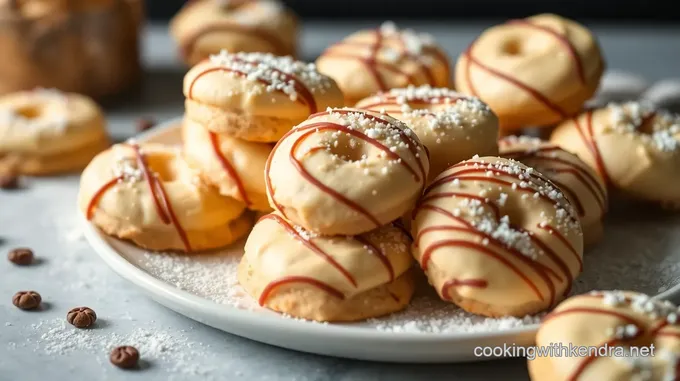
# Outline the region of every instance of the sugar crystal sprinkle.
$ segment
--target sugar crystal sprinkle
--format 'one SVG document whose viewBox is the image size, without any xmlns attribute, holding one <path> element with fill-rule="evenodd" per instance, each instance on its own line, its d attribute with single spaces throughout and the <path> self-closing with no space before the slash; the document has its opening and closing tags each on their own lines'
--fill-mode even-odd
<svg viewBox="0 0 680 381">
<path fill-rule="evenodd" d="M 237 77 L 245 76 L 247 80 L 261 84 L 266 92 L 282 92 L 294 101 L 298 98 L 298 86 L 303 86 L 313 93 L 322 93 L 333 85 L 331 80 L 317 71 L 315 64 L 295 60 L 289 56 L 280 57 L 267 53 L 245 53 L 241 52 L 232 54 L 223 49 L 219 54 L 211 55 L 209 59 L 213 65 L 225 68 L 225 74 Z"/>
</svg>

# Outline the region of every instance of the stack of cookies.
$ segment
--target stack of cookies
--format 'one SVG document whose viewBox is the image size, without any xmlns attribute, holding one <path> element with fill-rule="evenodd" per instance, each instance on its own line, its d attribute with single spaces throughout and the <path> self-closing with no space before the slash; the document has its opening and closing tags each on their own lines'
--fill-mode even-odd
<svg viewBox="0 0 680 381">
<path fill-rule="evenodd" d="M 329 107 L 341 106 L 343 102 L 342 94 L 333 80 L 317 72 L 314 65 L 296 61 L 290 57 L 280 57 L 265 53 L 242 53 L 232 54 L 222 51 L 192 68 L 184 78 L 184 94 L 186 98 L 186 110 L 182 133 L 185 157 L 192 167 L 197 169 L 203 181 L 219 189 L 220 194 L 241 201 L 248 209 L 266 212 L 271 211 L 265 191 L 264 168 L 270 152 L 277 141 L 295 125 L 306 119 L 309 115 Z"/>
<path fill-rule="evenodd" d="M 414 206 L 428 179 L 429 161 L 426 150 L 413 132 L 400 121 L 379 112 L 342 108 L 315 114 L 285 135 L 270 154 L 265 170 L 266 195 L 276 211 L 261 218 L 256 224 L 248 239 L 239 269 L 239 282 L 262 306 L 298 317 L 322 321 L 349 321 L 384 315 L 404 308 L 410 301 L 414 288 L 411 271 L 410 236 L 396 221 Z"/>
</svg>

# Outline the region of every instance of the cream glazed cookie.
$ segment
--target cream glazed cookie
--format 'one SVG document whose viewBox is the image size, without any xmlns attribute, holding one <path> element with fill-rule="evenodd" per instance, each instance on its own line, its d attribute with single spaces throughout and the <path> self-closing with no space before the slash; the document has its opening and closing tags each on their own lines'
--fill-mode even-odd
<svg viewBox="0 0 680 381">
<path fill-rule="evenodd" d="M 295 55 L 298 30 L 296 15 L 278 0 L 194 0 L 187 3 L 170 22 L 170 30 L 173 37 L 178 44 L 181 56 L 187 64 L 194 65 L 213 54 L 217 54 L 223 49 L 233 53 L 242 52 L 266 52 L 281 56 Z"/>
<path fill-rule="evenodd" d="M 601 238 L 603 231 L 602 220 L 607 210 L 608 198 L 606 185 L 600 176 L 592 169 L 575 155 L 570 153 L 551 143 L 536 138 L 525 136 L 509 136 L 499 141 L 500 156 L 519 161 L 543 174 L 561 190 L 577 211 L 584 232 L 584 241 L 586 245 L 593 244 Z"/>
<path fill-rule="evenodd" d="M 414 292 L 414 284 L 410 270 L 413 262 L 409 249 L 410 237 L 398 227 L 388 225 L 357 236 L 340 236 L 330 237 L 320 236 L 293 225 L 277 212 L 262 217 L 256 224 L 248 238 L 238 271 L 239 284 L 264 307 L 296 317 L 320 321 L 354 321 L 388 314 L 402 309 L 407 306 Z"/>
<path fill-rule="evenodd" d="M 578 116 L 559 125 L 551 135 L 551 142 L 577 155 L 603 177 L 606 182 L 621 192 L 640 199 L 659 203 L 671 208 L 680 208 L 680 116 L 657 110 L 642 103 L 629 102 L 620 104 L 611 104 L 606 107 L 587 111 Z"/>
<path fill-rule="evenodd" d="M 430 35 L 409 30 L 399 30 L 392 22 L 386 22 L 380 28 L 373 30 L 362 30 L 327 48 L 316 61 L 319 71 L 335 79 L 345 95 L 346 105 L 351 106 L 360 100 L 378 92 L 415 85 L 430 85 L 434 87 L 449 87 L 451 80 L 449 61 L 446 54 Z"/>
<path fill-rule="evenodd" d="M 577 347 L 590 348 L 585 356 L 566 356 L 557 350 L 549 355 L 539 356 L 527 362 L 532 381 L 565 381 L 586 380 L 609 381 L 668 381 L 680 379 L 680 326 L 678 322 L 679 308 L 670 302 L 653 299 L 646 295 L 628 291 L 597 291 L 572 297 L 562 303 L 545 317 L 536 335 L 536 344 L 540 347 Z"/>
<path fill-rule="evenodd" d="M 428 175 L 429 161 L 426 151 L 413 132 L 401 122 L 389 116 L 370 111 L 346 108 L 333 109 L 313 115 L 306 121 L 295 127 L 280 140 L 270 155 L 265 170 L 265 179 L 270 205 L 287 219 L 308 230 L 322 235 L 354 235 L 369 231 L 394 221 L 412 208 L 423 189 Z"/>
<path fill-rule="evenodd" d="M 577 214 L 560 191 L 540 173 L 516 161 L 494 157 L 477 157 L 450 167 L 428 186 L 413 215 L 412 229 L 415 237 L 413 253 L 441 298 L 456 304 L 468 312 L 488 316 L 524 316 L 542 311 L 553 306 L 569 293 L 573 281 L 582 270 L 583 238 Z"/>
<path fill-rule="evenodd" d="M 236 200 L 222 196 L 214 189 L 204 184 L 182 158 L 178 149 L 157 144 L 139 145 L 133 142 L 116 145 L 96 156 L 82 174 L 78 199 L 79 208 L 86 218 L 106 233 L 119 238 L 131 240 L 139 246 L 152 250 L 174 250 L 188 253 L 226 246 L 246 234 L 252 226 L 252 217 L 247 213 L 243 213 L 244 206 Z"/>
<path fill-rule="evenodd" d="M 198 170 L 202 178 L 205 182 L 218 188 L 220 194 L 228 196 L 246 204 L 249 209 L 267 212 L 271 211 L 267 198 L 264 177 L 264 171 L 267 159 L 273 147 L 273 144 L 249 142 L 226 135 L 218 135 L 187 119 L 182 126 L 183 154 L 187 161 Z"/>
<path fill-rule="evenodd" d="M 496 156 L 498 152 L 498 120 L 494 113 L 479 99 L 463 95 L 447 88 L 435 88 L 428 85 L 419 87 L 410 86 L 406 88 L 392 90 L 372 96 L 358 102 L 356 107 L 386 113 L 404 122 L 412 129 L 429 152 L 430 162 L 430 181 L 450 166 L 476 155 L 485 156 Z"/>
<path fill-rule="evenodd" d="M 344 104 L 342 94 L 333 80 L 317 72 L 314 64 L 309 64 L 297 61 L 290 57 L 282 57 L 261 53 L 243 53 L 231 54 L 223 51 L 192 68 L 184 77 L 185 118 L 195 122 L 218 134 L 228 134 L 240 139 L 258 142 L 275 142 L 293 126 L 305 120 L 308 116 L 328 107 L 340 107 Z"/>
<path fill-rule="evenodd" d="M 46 175 L 83 169 L 96 154 L 107 148 L 110 144 L 106 129 L 106 123 L 101 110 L 91 99 L 81 95 L 70 93 L 63 93 L 56 90 L 38 89 L 31 91 L 25 91 L 11 94 L 0 97 L 0 172 L 14 172 L 33 175 Z"/>
<path fill-rule="evenodd" d="M 481 98 L 498 115 L 502 130 L 515 130 L 525 127 L 536 127 L 553 125 L 579 112 L 584 104 L 596 91 L 605 66 L 598 43 L 590 31 L 576 22 L 551 14 L 542 14 L 523 19 L 510 21 L 486 30 L 475 40 L 459 58 L 455 69 L 456 87 L 458 91 Z"/>
</svg>

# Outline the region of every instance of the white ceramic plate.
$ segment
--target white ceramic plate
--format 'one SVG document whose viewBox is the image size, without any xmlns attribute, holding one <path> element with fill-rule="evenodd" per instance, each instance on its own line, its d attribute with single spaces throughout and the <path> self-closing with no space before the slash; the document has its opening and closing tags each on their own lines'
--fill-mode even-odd
<svg viewBox="0 0 680 381">
<path fill-rule="evenodd" d="M 241 290 L 235 279 L 235 267 L 242 252 L 243 242 L 213 253 L 189 257 L 170 254 L 148 253 L 128 243 L 104 235 L 83 218 L 85 236 L 94 249 L 113 270 L 139 287 L 159 303 L 192 319 L 230 333 L 276 346 L 318 354 L 367 360 L 405 362 L 450 362 L 484 360 L 473 353 L 477 346 L 531 345 L 540 317 L 487 319 L 466 314 L 453 306 L 437 300 L 425 282 L 421 284 L 413 303 L 406 311 L 388 317 L 355 324 L 323 324 L 287 318 L 259 307 Z M 574 284 L 574 292 L 583 292 L 594 289 L 631 289 L 671 300 L 680 293 L 680 217 L 649 210 L 615 211 L 607 219 L 606 233 L 602 243 L 586 253 L 584 274 Z M 179 145 L 178 119 L 159 126 L 136 139 Z"/>
</svg>

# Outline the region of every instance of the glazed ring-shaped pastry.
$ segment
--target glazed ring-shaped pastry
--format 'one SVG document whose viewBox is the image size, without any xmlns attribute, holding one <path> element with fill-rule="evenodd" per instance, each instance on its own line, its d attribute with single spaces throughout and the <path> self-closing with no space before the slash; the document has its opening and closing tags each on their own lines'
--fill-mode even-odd
<svg viewBox="0 0 680 381">
<path fill-rule="evenodd" d="M 516 161 L 494 157 L 483 157 L 461 162 L 444 172 L 427 188 L 414 213 L 412 227 L 415 237 L 413 253 L 441 298 L 456 304 L 468 312 L 488 316 L 523 316 L 541 311 L 555 305 L 570 291 L 572 282 L 582 269 L 583 239 L 577 214 L 560 191 L 540 173 Z"/>
<path fill-rule="evenodd" d="M 638 380 L 657 381 L 680 380 L 680 326 L 678 322 L 679 308 L 670 302 L 653 299 L 646 295 L 628 291 L 595 291 L 588 294 L 574 296 L 563 302 L 545 317 L 536 335 L 536 343 L 539 349 L 553 347 L 554 351 L 527 361 L 531 381 L 567 381 L 586 380 L 609 381 L 633 381 Z M 570 348 L 582 349 L 583 353 L 576 355 L 566 355 Z"/>
<path fill-rule="evenodd" d="M 243 52 L 265 52 L 283 56 L 288 55 L 295 55 L 298 31 L 296 15 L 277 0 L 194 0 L 186 4 L 170 22 L 170 32 L 179 46 L 180 55 L 187 64 L 194 65 L 211 55 L 219 53 L 222 48 L 232 53 Z"/>
<path fill-rule="evenodd" d="M 552 14 L 544 14 L 512 21 L 488 29 L 466 49 L 456 64 L 456 87 L 458 91 L 481 98 L 498 115 L 502 130 L 514 130 L 528 126 L 535 127 L 552 125 L 577 113 L 586 101 L 595 93 L 605 66 L 598 43 L 590 31 L 576 22 Z"/>
<path fill-rule="evenodd" d="M 588 111 L 558 126 L 551 136 L 552 142 L 577 155 L 600 174 L 608 184 L 628 195 L 641 199 L 659 203 L 672 208 L 680 207 L 680 116 L 653 109 L 640 103 L 631 102 L 620 104 L 611 104 L 604 108 Z"/>
<path fill-rule="evenodd" d="M 607 210 L 608 198 L 606 185 L 600 176 L 591 168 L 576 156 L 549 142 L 526 136 L 509 136 L 499 141 L 500 156 L 507 158 L 517 160 L 543 174 L 561 190 L 577 211 L 582 227 L 584 235 L 584 242 L 586 246 L 594 243 L 601 238 L 603 231 L 602 220 Z"/>
<path fill-rule="evenodd" d="M 131 142 L 116 145 L 96 156 L 84 171 L 81 179 L 78 200 L 80 210 L 91 222 L 107 234 L 132 241 L 139 246 L 152 250 L 171 250 L 189 253 L 226 246 L 246 234 L 252 225 L 252 217 L 247 213 L 242 213 L 245 207 L 236 200 L 222 196 L 213 188 L 201 182 L 194 170 L 189 167 L 177 149 L 159 144 L 147 144 L 141 145 Z"/>
<path fill-rule="evenodd" d="M 319 71 L 331 77 L 337 82 L 344 94 L 346 106 L 351 106 L 360 100 L 378 92 L 415 85 L 430 85 L 434 87 L 449 87 L 451 81 L 450 64 L 445 52 L 437 45 L 432 36 L 410 30 L 398 30 L 393 23 L 385 23 L 379 29 L 358 31 L 326 49 L 316 61 Z"/>
<path fill-rule="evenodd" d="M 50 90 L 39 89 L 11 94 L 0 97 L 0 172 L 9 171 L 34 175 L 43 175 L 82 170 L 95 155 L 110 145 L 106 129 L 106 123 L 101 110 L 91 99 L 81 95 Z"/>
<path fill-rule="evenodd" d="M 296 317 L 320 321 L 354 321 L 384 315 L 403 309 L 410 302 L 414 289 L 411 269 L 413 261 L 409 251 L 410 237 L 397 227 L 388 225 L 364 234 L 352 237 L 330 237 L 318 236 L 292 224 L 276 212 L 264 216 L 256 224 L 245 245 L 245 253 L 238 267 L 238 280 L 245 290 L 263 306 Z"/>
<path fill-rule="evenodd" d="M 498 152 L 498 120 L 494 113 L 479 99 L 463 95 L 447 88 L 434 88 L 427 86 L 398 89 L 393 89 L 388 92 L 375 95 L 358 102 L 356 107 L 386 113 L 404 122 L 412 129 L 429 152 L 430 158 L 430 181 L 450 166 L 476 155 L 485 156 L 496 156 Z"/>
<path fill-rule="evenodd" d="M 228 135 L 214 133 L 187 119 L 183 124 L 182 129 L 183 152 L 186 159 L 192 167 L 196 168 L 205 182 L 218 188 L 220 194 L 233 198 L 246 204 L 249 209 L 267 212 L 271 210 L 267 198 L 264 177 L 264 171 L 267 159 L 273 147 L 273 144 L 251 142 L 235 138 Z"/>
<path fill-rule="evenodd" d="M 259 142 L 275 142 L 293 126 L 303 121 L 310 115 L 330 107 L 341 107 L 344 101 L 341 92 L 333 80 L 317 72 L 314 65 L 296 61 L 289 57 L 280 57 L 262 53 L 243 53 L 231 54 L 223 51 L 218 55 L 214 55 L 191 69 L 184 77 L 185 117 L 198 123 L 216 133 L 228 134 L 241 139 Z"/>
<path fill-rule="evenodd" d="M 317 233 L 325 235 L 354 235 L 372 230 L 395 220 L 412 208 L 423 189 L 428 175 L 429 163 L 426 151 L 413 132 L 401 122 L 389 116 L 370 111 L 346 108 L 329 110 L 312 116 L 306 121 L 295 127 L 279 141 L 269 157 L 265 171 L 265 179 L 270 205 L 295 224 Z"/>
</svg>

